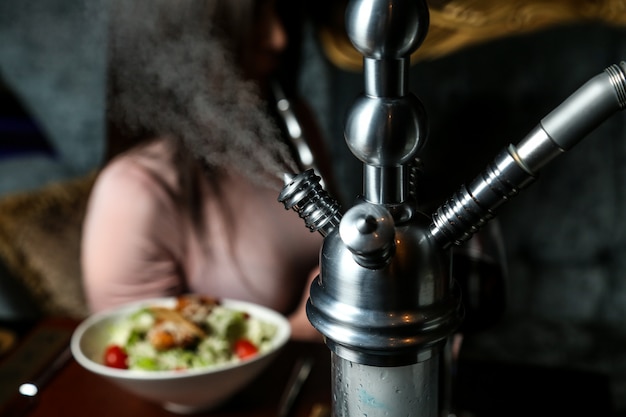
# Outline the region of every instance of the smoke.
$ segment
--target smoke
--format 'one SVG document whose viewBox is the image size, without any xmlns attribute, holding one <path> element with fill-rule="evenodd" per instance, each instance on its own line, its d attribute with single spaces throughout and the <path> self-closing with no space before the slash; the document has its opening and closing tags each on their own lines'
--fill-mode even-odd
<svg viewBox="0 0 626 417">
<path fill-rule="evenodd" d="M 286 144 L 279 139 L 280 132 L 266 111 L 266 104 L 259 96 L 256 85 L 243 79 L 234 63 L 233 55 L 221 41 L 212 35 L 206 7 L 199 7 L 203 2 L 192 0 L 116 0 L 110 16 L 110 63 L 114 75 L 116 94 L 110 110 L 112 117 L 123 121 L 130 128 L 141 128 L 161 134 L 170 134 L 184 141 L 185 145 L 210 166 L 230 170 L 235 170 L 255 181 L 271 181 L 276 188 L 281 187 L 282 172 L 296 172 L 295 164 Z"/>
</svg>

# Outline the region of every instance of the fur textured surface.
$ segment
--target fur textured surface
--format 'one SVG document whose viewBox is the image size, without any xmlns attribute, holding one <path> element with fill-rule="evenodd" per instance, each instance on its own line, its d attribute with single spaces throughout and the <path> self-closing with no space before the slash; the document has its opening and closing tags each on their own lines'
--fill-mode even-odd
<svg viewBox="0 0 626 417">
<path fill-rule="evenodd" d="M 95 172 L 86 176 L 67 181 L 54 183 L 37 190 L 8 195 L 0 199 L 0 256 L 14 277 L 20 280 L 29 291 L 42 313 L 46 315 L 59 315 L 80 318 L 87 316 L 88 311 L 82 288 L 80 265 L 80 239 L 83 219 L 89 194 L 96 176 Z"/>
</svg>

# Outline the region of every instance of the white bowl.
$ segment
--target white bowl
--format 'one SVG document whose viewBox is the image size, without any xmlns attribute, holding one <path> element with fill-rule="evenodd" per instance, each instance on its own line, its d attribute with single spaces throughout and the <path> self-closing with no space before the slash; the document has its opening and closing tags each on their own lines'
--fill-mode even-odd
<svg viewBox="0 0 626 417">
<path fill-rule="evenodd" d="M 172 307 L 176 298 L 161 298 L 140 301 L 92 315 L 81 323 L 74 332 L 71 341 L 71 350 L 74 357 L 80 365 L 92 372 L 108 379 L 127 390 L 147 400 L 162 404 L 165 409 L 181 414 L 188 414 L 211 409 L 217 407 L 246 386 L 272 362 L 290 337 L 290 326 L 286 318 L 277 312 L 262 306 L 247 302 L 225 299 L 220 300 L 223 306 L 248 312 L 252 316 L 277 325 L 277 332 L 271 344 L 271 348 L 239 363 L 220 365 L 200 369 L 163 371 L 147 371 L 116 369 L 102 364 L 102 358 L 110 337 L 110 329 L 115 323 L 141 307 L 158 305 Z"/>
</svg>

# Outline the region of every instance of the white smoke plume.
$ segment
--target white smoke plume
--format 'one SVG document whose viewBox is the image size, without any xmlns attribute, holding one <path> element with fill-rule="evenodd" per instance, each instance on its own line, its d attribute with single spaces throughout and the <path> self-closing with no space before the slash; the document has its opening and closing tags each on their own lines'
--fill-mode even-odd
<svg viewBox="0 0 626 417">
<path fill-rule="evenodd" d="M 153 132 L 171 134 L 182 139 L 187 146 L 210 166 L 239 171 L 254 180 L 271 180 L 276 188 L 281 187 L 282 172 L 295 172 L 296 168 L 286 144 L 279 140 L 279 131 L 265 110 L 266 103 L 259 97 L 255 84 L 243 79 L 234 65 L 231 51 L 215 37 L 210 36 L 210 24 L 196 7 L 203 2 L 196 0 L 115 0 L 108 4 L 115 4 L 109 17 L 111 64 L 115 73 L 117 93 L 111 112 L 114 117 L 123 119 L 129 127 L 143 127 Z"/>
</svg>

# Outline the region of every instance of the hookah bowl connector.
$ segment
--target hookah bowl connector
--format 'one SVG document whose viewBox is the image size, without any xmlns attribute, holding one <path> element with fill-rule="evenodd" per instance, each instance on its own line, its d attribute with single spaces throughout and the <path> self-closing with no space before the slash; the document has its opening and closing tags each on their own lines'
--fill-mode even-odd
<svg viewBox="0 0 626 417">
<path fill-rule="evenodd" d="M 296 211 L 311 231 L 318 231 L 325 237 L 321 251 L 321 274 L 311 286 L 310 298 L 307 304 L 307 315 L 313 326 L 325 336 L 326 343 L 337 356 L 352 362 L 372 366 L 407 366 L 432 359 L 462 319 L 459 293 L 457 287 L 451 288 L 448 277 L 444 253 L 428 237 L 428 217 L 406 205 L 393 206 L 393 212 L 381 205 L 361 200 L 341 216 L 338 205 L 319 184 L 319 178 L 311 169 L 295 176 L 285 175 L 286 184 L 278 198 L 286 208 Z"/>
</svg>

